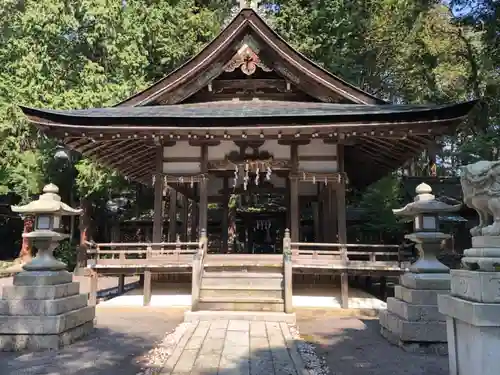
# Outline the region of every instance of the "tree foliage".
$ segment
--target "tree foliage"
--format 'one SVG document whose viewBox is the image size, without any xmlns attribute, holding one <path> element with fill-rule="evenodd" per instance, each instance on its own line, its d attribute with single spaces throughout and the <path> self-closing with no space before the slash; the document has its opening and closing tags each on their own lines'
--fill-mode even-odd
<svg viewBox="0 0 500 375">
<path fill-rule="evenodd" d="M 239 1 L 209 0 L 2 0 L 0 8 L 0 195 L 12 191 L 27 201 L 47 181 L 57 181 L 65 195 L 74 187 L 78 197 L 98 196 L 108 197 L 130 186 L 115 173 L 84 158 L 62 168 L 54 163 L 55 142 L 47 139 L 26 122 L 17 105 L 63 109 L 112 106 L 167 74 L 196 53 L 217 34 L 232 15 Z M 485 102 L 458 133 L 435 146 L 441 173 L 453 175 L 460 164 L 479 158 L 498 159 L 500 147 L 499 127 L 500 109 L 500 49 L 498 45 L 499 7 L 497 0 L 452 0 L 446 3 L 434 0 L 268 0 L 259 2 L 267 19 L 282 36 L 305 55 L 346 80 L 378 96 L 396 103 L 441 103 L 483 98 Z M 376 198 L 373 191 L 367 191 L 361 204 L 387 207 L 394 202 Z M 377 189 L 384 194 L 397 194 L 388 182 L 381 182 Z M 373 225 L 378 225 L 378 217 L 373 217 Z"/>
</svg>

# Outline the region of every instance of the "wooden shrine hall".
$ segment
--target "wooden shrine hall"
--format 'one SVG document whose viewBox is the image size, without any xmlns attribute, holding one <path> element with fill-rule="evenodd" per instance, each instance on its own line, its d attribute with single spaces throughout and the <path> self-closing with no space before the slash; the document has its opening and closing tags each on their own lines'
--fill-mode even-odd
<svg viewBox="0 0 500 375">
<path fill-rule="evenodd" d="M 58 139 L 68 147 L 101 164 L 118 171 L 130 179 L 153 187 L 155 196 L 152 242 L 146 251 L 145 244 L 108 244 L 108 254 L 120 253 L 118 258 L 95 260 L 92 267 L 100 272 L 125 273 L 127 263 L 136 272 L 145 272 L 147 284 L 150 272 L 165 272 L 167 259 L 193 269 L 193 308 L 212 308 L 214 303 L 201 306 L 204 279 L 203 270 L 210 263 L 233 259 L 228 255 L 206 254 L 211 244 L 198 237 L 187 238 L 185 225 L 180 234 L 172 224 L 167 235 L 163 231 L 164 216 L 176 217 L 176 205 L 164 214 L 163 199 L 167 184 L 173 193 L 198 204 L 197 223 L 191 233 L 206 233 L 208 203 L 220 203 L 224 209 L 220 253 L 227 253 L 229 236 L 227 218 L 229 196 L 233 194 L 282 194 L 287 205 L 285 227 L 275 228 L 285 249 L 291 248 L 293 270 L 327 268 L 341 270 L 343 276 L 351 269 L 388 271 L 401 270 L 397 262 L 385 262 L 373 251 L 367 259 L 355 264 L 348 257 L 364 245 L 348 245 L 346 235 L 346 184 L 359 188 L 365 187 L 393 171 L 434 143 L 437 137 L 453 133 L 475 105 L 475 101 L 446 105 L 395 105 L 380 99 L 344 81 L 308 59 L 275 33 L 253 9 L 242 9 L 224 30 L 197 55 L 153 85 L 110 108 L 59 110 L 21 107 L 27 118 L 47 135 Z M 318 209 L 314 236 L 300 243 L 299 199 L 316 202 Z M 268 255 L 269 266 L 286 262 L 286 255 Z M 250 255 L 243 255 L 234 264 L 254 264 Z M 201 252 L 204 260 L 195 267 L 192 257 Z M 163 258 L 174 254 L 163 251 L 171 246 L 177 258 Z M 136 251 L 136 257 L 125 256 L 124 251 Z M 106 244 L 98 245 L 97 251 L 103 252 Z M 335 267 L 339 258 L 343 265 Z M 142 260 L 140 252 L 148 254 Z"/>
</svg>

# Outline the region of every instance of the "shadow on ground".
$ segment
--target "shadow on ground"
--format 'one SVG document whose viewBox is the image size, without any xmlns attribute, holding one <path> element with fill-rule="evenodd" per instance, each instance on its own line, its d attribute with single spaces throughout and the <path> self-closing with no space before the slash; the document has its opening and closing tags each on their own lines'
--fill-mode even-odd
<svg viewBox="0 0 500 375">
<path fill-rule="evenodd" d="M 14 353 L 0 352 L 1 375 L 108 375 L 136 375 L 142 367 L 141 362 L 145 354 L 162 340 L 167 332 L 172 331 L 183 319 L 183 310 L 123 309 L 97 309 L 96 329 L 90 336 L 58 351 L 29 353 Z"/>
<path fill-rule="evenodd" d="M 300 333 L 304 340 L 313 344 L 318 355 L 324 357 L 332 373 L 336 375 L 425 375 L 448 375 L 448 357 L 434 355 L 421 355 L 406 352 L 396 346 L 390 344 L 380 335 L 378 319 L 335 316 L 335 312 L 328 310 L 299 311 L 297 313 L 297 322 Z"/>
</svg>

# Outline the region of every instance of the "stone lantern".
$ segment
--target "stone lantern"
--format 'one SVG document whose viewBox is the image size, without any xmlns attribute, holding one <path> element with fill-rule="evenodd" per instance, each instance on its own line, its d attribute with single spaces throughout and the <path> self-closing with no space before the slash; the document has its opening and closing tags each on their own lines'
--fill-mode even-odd
<svg viewBox="0 0 500 375">
<path fill-rule="evenodd" d="M 43 192 L 38 199 L 23 206 L 12 206 L 13 211 L 21 214 L 35 216 L 33 232 L 23 234 L 38 251 L 36 257 L 23 266 L 23 271 L 14 276 L 13 285 L 4 287 L 0 307 L 0 350 L 47 349 L 55 349 L 72 342 L 92 330 L 95 311 L 94 306 L 87 306 L 87 294 L 79 294 L 79 283 L 72 282 L 72 274 L 67 271 L 64 263 L 55 259 L 52 253 L 61 240 L 69 237 L 61 231 L 62 216 L 79 215 L 81 210 L 72 208 L 61 201 L 56 184 L 49 184 L 44 187 Z"/>
<path fill-rule="evenodd" d="M 417 278 L 434 279 L 443 278 L 449 281 L 449 268 L 441 262 L 437 260 L 437 256 L 440 251 L 443 241 L 451 238 L 451 235 L 443 233 L 439 231 L 439 218 L 440 214 L 459 211 L 462 204 L 454 205 L 449 205 L 443 202 L 436 200 L 429 185 L 423 183 L 417 186 L 416 191 L 417 195 L 412 202 L 400 209 L 394 209 L 393 212 L 396 216 L 412 220 L 414 228 L 414 232 L 404 237 L 416 243 L 419 254 L 418 260 L 410 266 L 408 277 Z M 442 276 L 429 276 L 425 274 L 442 274 Z"/>
<path fill-rule="evenodd" d="M 59 242 L 70 236 L 61 232 L 62 216 L 73 216 L 82 214 L 82 209 L 74 209 L 62 202 L 58 194 L 59 188 L 53 184 L 49 184 L 44 187 L 43 192 L 38 199 L 31 202 L 23 206 L 11 206 L 12 211 L 24 215 L 29 215 L 34 217 L 34 230 L 28 233 L 24 233 L 23 237 L 28 239 L 31 243 L 38 251 L 36 257 L 23 266 L 24 271 L 21 276 L 28 277 L 37 277 L 41 274 L 33 274 L 28 271 L 45 271 L 44 275 L 57 275 L 58 277 L 71 282 L 71 274 L 66 271 L 66 265 L 53 257 L 53 250 L 58 246 Z M 64 272 L 55 273 L 59 270 Z"/>
<path fill-rule="evenodd" d="M 444 317 L 439 313 L 437 305 L 437 295 L 450 293 L 450 281 L 449 268 L 436 258 L 444 241 L 452 236 L 439 231 L 439 214 L 460 211 L 461 205 L 449 205 L 443 202 L 436 200 L 429 185 L 423 183 L 416 187 L 416 196 L 413 201 L 403 208 L 393 210 L 394 214 L 413 222 L 414 232 L 404 237 L 415 242 L 419 253 L 419 259 L 409 267 L 409 271 L 400 277 L 400 285 L 395 287 L 395 298 L 387 298 L 387 310 L 380 313 L 381 332 L 384 337 L 407 350 L 421 352 L 437 352 L 444 355 L 447 350 L 446 326 Z"/>
</svg>

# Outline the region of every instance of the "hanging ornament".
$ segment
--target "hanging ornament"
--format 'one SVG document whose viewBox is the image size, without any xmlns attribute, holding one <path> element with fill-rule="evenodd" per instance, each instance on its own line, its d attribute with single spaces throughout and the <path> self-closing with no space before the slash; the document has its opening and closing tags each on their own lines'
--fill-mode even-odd
<svg viewBox="0 0 500 375">
<path fill-rule="evenodd" d="M 328 180 L 327 182 L 327 177 L 326 178 L 325 176 L 324 183 L 326 187 Z"/>
<path fill-rule="evenodd" d="M 194 186 L 194 181 L 193 177 L 191 177 L 190 182 L 190 187 L 193 188 Z"/>
<path fill-rule="evenodd" d="M 267 166 L 266 173 L 266 180 L 268 180 L 268 182 L 271 178 L 272 171 L 270 167 L 271 166 Z"/>
<path fill-rule="evenodd" d="M 261 168 L 257 167 L 256 172 L 255 183 L 258 187 L 259 184 L 260 174 L 260 169 Z"/>
<path fill-rule="evenodd" d="M 313 184 L 317 183 L 316 182 L 316 178 L 314 175 L 312 180 Z"/>
<path fill-rule="evenodd" d="M 181 176 L 179 180 L 182 185 L 184 182 L 184 177 Z"/>
</svg>

